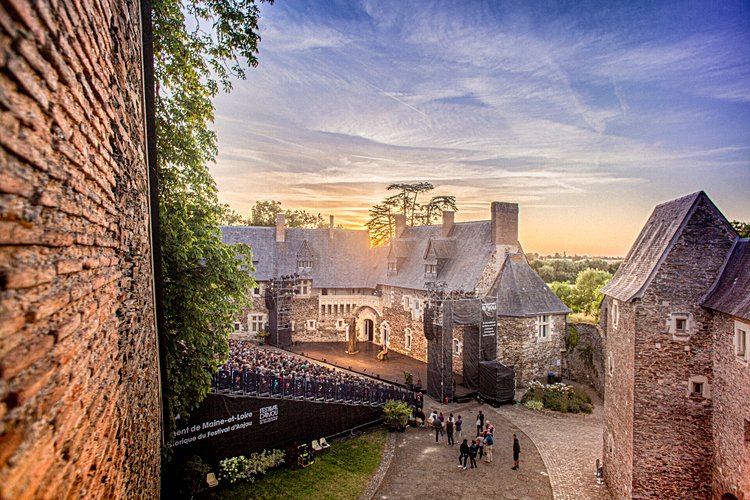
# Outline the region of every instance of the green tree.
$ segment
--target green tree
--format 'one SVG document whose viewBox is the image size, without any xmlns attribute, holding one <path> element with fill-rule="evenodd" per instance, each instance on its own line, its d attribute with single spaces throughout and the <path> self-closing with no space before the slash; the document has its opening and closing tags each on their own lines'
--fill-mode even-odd
<svg viewBox="0 0 750 500">
<path fill-rule="evenodd" d="M 269 201 L 257 201 L 251 210 L 251 216 L 249 221 L 249 225 L 254 226 L 274 226 L 276 222 L 276 214 L 282 212 L 282 204 L 278 201 L 271 200 Z"/>
<path fill-rule="evenodd" d="M 537 273 L 541 279 L 547 283 L 551 283 L 555 280 L 556 274 L 555 270 L 553 266 L 549 264 L 545 264 L 536 270 Z"/>
<path fill-rule="evenodd" d="M 575 287 L 569 283 L 565 282 L 554 281 L 549 284 L 550 288 L 560 299 L 564 304 L 573 310 L 573 312 L 580 312 L 575 304 L 574 305 L 573 295 Z"/>
<path fill-rule="evenodd" d="M 244 78 L 243 64 L 256 67 L 259 10 L 254 0 L 153 0 L 156 125 L 157 147 L 159 156 L 160 214 L 165 321 L 162 327 L 166 337 L 167 399 L 166 417 L 173 423 L 176 414 L 187 417 L 209 391 L 211 373 L 228 354 L 227 337 L 234 319 L 242 307 L 249 306 L 247 291 L 255 285 L 251 272 L 252 255 L 249 247 L 242 245 L 229 246 L 222 243 L 218 224 L 226 212 L 218 201 L 215 183 L 207 168 L 217 155 L 216 133 L 208 127 L 214 118 L 213 99 L 221 88 L 231 90 L 231 77 Z M 190 17 L 190 30 L 185 17 Z"/>
<path fill-rule="evenodd" d="M 596 317 L 598 314 L 598 308 L 602 298 L 600 291 L 602 287 L 612 279 L 612 275 L 606 271 L 594 269 L 586 269 L 578 274 L 572 296 L 572 303 L 578 311 Z"/>
<path fill-rule="evenodd" d="M 746 238 L 750 237 L 750 223 L 736 220 L 733 220 L 731 223 L 734 228 L 738 234 L 742 238 Z"/>
<path fill-rule="evenodd" d="M 406 216 L 408 225 L 427 225 L 439 220 L 444 210 L 458 211 L 454 195 L 440 195 L 432 197 L 426 204 L 419 203 L 418 198 L 420 194 L 428 192 L 434 189 L 433 184 L 426 182 L 419 182 L 410 184 L 392 184 L 387 187 L 388 190 L 399 190 L 398 194 L 388 197 L 382 202 L 373 206 L 369 211 L 370 217 L 366 225 L 369 231 L 372 246 L 381 246 L 387 244 L 395 235 L 395 215 L 400 214 Z"/>
<path fill-rule="evenodd" d="M 247 225 L 254 226 L 275 226 L 276 222 L 276 215 L 283 212 L 285 215 L 285 225 L 288 227 L 301 228 L 318 228 L 327 227 L 326 222 L 321 214 L 313 214 L 309 213 L 304 210 L 289 210 L 283 211 L 281 202 L 273 200 L 267 201 L 257 201 L 251 210 L 251 217 L 246 221 Z"/>
</svg>

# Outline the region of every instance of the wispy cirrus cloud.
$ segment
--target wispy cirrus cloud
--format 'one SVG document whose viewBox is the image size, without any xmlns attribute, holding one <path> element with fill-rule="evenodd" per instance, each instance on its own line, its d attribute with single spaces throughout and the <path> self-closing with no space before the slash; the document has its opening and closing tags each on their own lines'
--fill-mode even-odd
<svg viewBox="0 0 750 500">
<path fill-rule="evenodd" d="M 593 214 L 600 225 L 605 213 L 635 231 L 654 203 L 703 188 L 734 218 L 750 217 L 743 193 L 750 191 L 749 129 L 750 113 L 750 6 L 730 2 L 700 13 L 678 3 L 601 5 L 467 2 L 460 9 L 439 2 L 414 4 L 396 1 L 328 2 L 292 0 L 263 7 L 261 63 L 233 93 L 217 100 L 217 123 L 221 153 L 215 171 L 222 199 L 244 212 L 258 199 L 279 199 L 287 206 L 339 213 L 339 221 L 354 226 L 362 223 L 368 208 L 388 194 L 384 187 L 393 182 L 430 179 L 441 193 L 456 194 L 462 219 L 484 217 L 491 200 L 517 201 L 530 210 L 528 224 L 545 224 L 561 213 Z M 605 228 L 591 226 L 591 232 L 604 231 L 619 253 L 626 251 L 630 235 L 611 236 Z M 540 248 L 557 242 L 543 242 L 544 227 L 523 234 Z"/>
</svg>

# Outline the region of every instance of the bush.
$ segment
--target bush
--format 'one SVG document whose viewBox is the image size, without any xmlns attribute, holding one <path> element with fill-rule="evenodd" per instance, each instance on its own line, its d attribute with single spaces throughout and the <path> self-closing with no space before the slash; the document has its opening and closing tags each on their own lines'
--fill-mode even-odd
<svg viewBox="0 0 750 500">
<path fill-rule="evenodd" d="M 533 400 L 533 399 L 525 402 L 522 404 L 527 407 L 534 410 L 541 410 L 544 406 L 542 402 L 541 401 Z"/>
<path fill-rule="evenodd" d="M 220 470 L 219 474 L 221 479 L 234 483 L 238 481 L 254 481 L 254 476 L 263 474 L 284 462 L 284 452 L 280 450 L 265 451 L 258 453 L 253 453 L 248 457 L 242 456 L 228 458 L 220 461 Z"/>
<path fill-rule="evenodd" d="M 591 397 L 587 393 L 577 391 L 570 386 L 560 383 L 548 385 L 533 381 L 524 395 L 521 403 L 530 408 L 537 409 L 545 408 L 553 411 L 557 411 L 563 413 L 591 413 L 593 409 Z"/>
</svg>

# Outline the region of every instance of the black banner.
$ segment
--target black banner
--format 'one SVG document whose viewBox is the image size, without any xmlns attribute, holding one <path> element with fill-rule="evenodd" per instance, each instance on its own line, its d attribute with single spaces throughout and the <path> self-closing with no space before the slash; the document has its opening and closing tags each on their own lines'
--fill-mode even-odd
<svg viewBox="0 0 750 500">
<path fill-rule="evenodd" d="M 304 401 L 210 394 L 187 421 L 178 421 L 174 449 L 176 455 L 185 456 L 196 454 L 210 463 L 215 464 L 223 458 L 258 452 L 267 449 L 286 449 L 324 437 L 330 436 L 381 419 L 383 414 L 382 408 L 365 405 L 326 404 Z"/>
</svg>

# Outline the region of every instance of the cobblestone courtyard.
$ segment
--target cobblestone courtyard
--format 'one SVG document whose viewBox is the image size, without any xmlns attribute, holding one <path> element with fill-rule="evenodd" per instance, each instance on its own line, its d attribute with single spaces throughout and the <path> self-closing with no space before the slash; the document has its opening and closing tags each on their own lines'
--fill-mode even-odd
<svg viewBox="0 0 750 500">
<path fill-rule="evenodd" d="M 441 405 L 428 398 L 425 403 L 425 414 L 434 408 L 447 414 L 462 415 L 465 423 L 463 437 L 473 437 L 475 433 L 474 421 L 480 408 L 495 427 L 495 458 L 492 464 L 477 461 L 480 468 L 464 470 L 457 468 L 458 446 L 448 446 L 444 437 L 436 445 L 434 430 L 408 428 L 405 433 L 390 434 L 381 470 L 365 493 L 364 498 L 384 499 L 405 498 L 427 499 L 432 498 L 484 498 L 578 500 L 611 499 L 603 486 L 597 486 L 594 475 L 595 461 L 601 457 L 602 441 L 601 401 L 594 399 L 595 409 L 591 415 L 560 414 L 530 410 L 520 405 L 508 405 L 497 408 L 475 402 L 464 404 Z M 513 432 L 518 435 L 522 449 L 520 471 L 512 471 L 511 445 Z"/>
</svg>

